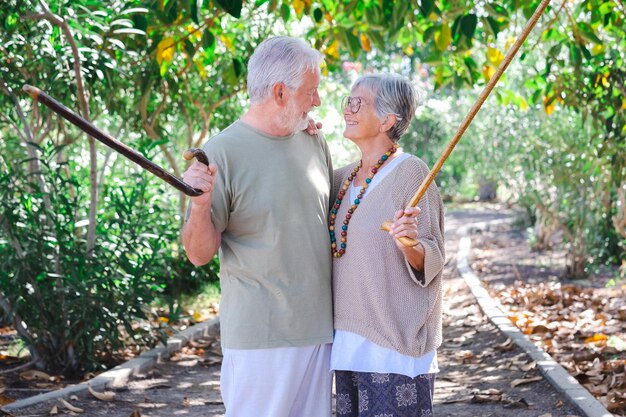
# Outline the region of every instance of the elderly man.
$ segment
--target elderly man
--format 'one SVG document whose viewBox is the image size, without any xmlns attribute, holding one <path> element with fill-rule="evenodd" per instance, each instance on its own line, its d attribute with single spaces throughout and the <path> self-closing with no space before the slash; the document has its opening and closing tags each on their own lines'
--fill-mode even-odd
<svg viewBox="0 0 626 417">
<path fill-rule="evenodd" d="M 184 173 L 184 181 L 205 192 L 201 196 L 193 197 L 189 215 L 183 229 L 183 241 L 189 260 L 196 265 L 207 264 L 220 249 L 222 299 L 220 309 L 223 354 L 221 388 L 227 416 L 260 417 L 300 416 L 307 417 L 331 416 L 331 375 L 329 371 L 330 344 L 332 340 L 331 258 L 326 218 L 328 208 L 332 168 L 329 151 L 322 135 L 310 136 L 305 130 L 309 110 L 321 104 L 318 92 L 322 55 L 302 40 L 288 37 L 274 37 L 261 42 L 250 59 L 248 69 L 249 108 L 240 119 L 211 139 L 203 148 L 212 162 L 208 168 L 197 161 Z"/>
</svg>

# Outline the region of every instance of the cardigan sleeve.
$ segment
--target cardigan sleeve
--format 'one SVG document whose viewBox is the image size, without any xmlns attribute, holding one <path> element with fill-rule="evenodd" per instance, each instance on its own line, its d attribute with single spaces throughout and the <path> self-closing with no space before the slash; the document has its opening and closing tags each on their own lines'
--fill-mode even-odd
<svg viewBox="0 0 626 417">
<path fill-rule="evenodd" d="M 443 204 L 436 184 L 433 182 L 418 204 L 421 211 L 417 218 L 418 226 L 418 234 L 417 239 L 425 249 L 424 271 L 416 271 L 405 258 L 405 263 L 412 280 L 417 284 L 425 287 L 442 272 L 445 262 L 444 227 L 444 215 Z M 395 188 L 394 200 L 398 201 L 398 209 L 406 208 L 415 192 L 429 172 L 428 168 L 424 162 L 415 157 L 403 165 L 397 184 L 404 184 Z"/>
</svg>

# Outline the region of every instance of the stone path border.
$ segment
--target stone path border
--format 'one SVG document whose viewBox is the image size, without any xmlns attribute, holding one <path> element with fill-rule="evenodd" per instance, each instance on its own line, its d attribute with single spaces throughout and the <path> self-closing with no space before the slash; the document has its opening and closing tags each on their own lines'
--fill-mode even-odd
<svg viewBox="0 0 626 417">
<path fill-rule="evenodd" d="M 535 346 L 509 319 L 502 311 L 499 303 L 491 297 L 469 265 L 468 260 L 471 249 L 471 242 L 470 233 L 476 231 L 490 231 L 506 229 L 510 228 L 515 219 L 510 218 L 486 222 L 476 223 L 461 227 L 456 231 L 460 239 L 457 255 L 457 269 L 469 287 L 483 312 L 497 328 L 530 356 L 537 364 L 541 373 L 549 382 L 587 417 L 613 417 L 613 415 L 583 387 L 562 367 L 547 353 Z"/>
<path fill-rule="evenodd" d="M 204 337 L 207 337 L 211 328 L 218 325 L 220 319 L 216 318 L 190 327 L 169 338 L 166 345 L 161 345 L 142 354 L 138 357 L 107 371 L 88 381 L 31 397 L 8 404 L 0 409 L 8 412 L 31 406 L 46 401 L 68 396 L 79 392 L 86 391 L 89 385 L 96 390 L 104 388 L 115 388 L 125 385 L 131 376 L 143 373 L 151 369 L 161 360 L 167 358 L 173 353 L 180 350 L 190 341 Z"/>
</svg>

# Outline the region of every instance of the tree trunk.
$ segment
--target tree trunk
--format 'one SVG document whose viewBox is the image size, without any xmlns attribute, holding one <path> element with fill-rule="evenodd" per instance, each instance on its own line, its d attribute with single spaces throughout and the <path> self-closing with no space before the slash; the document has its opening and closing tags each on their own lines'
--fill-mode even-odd
<svg viewBox="0 0 626 417">
<path fill-rule="evenodd" d="M 483 177 L 479 181 L 479 201 L 486 202 L 494 201 L 497 196 L 497 184 L 495 180 L 491 180 Z"/>
</svg>

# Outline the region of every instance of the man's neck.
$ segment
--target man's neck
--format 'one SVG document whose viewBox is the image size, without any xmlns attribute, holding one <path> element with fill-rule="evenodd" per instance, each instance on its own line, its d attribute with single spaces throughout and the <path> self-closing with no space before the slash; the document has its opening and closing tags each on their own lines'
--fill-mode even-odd
<svg viewBox="0 0 626 417">
<path fill-rule="evenodd" d="M 280 119 L 272 109 L 259 104 L 257 105 L 252 105 L 245 114 L 241 117 L 241 121 L 271 136 L 291 136 L 294 132 L 290 128 L 285 128 L 284 123 L 280 123 Z"/>
</svg>

